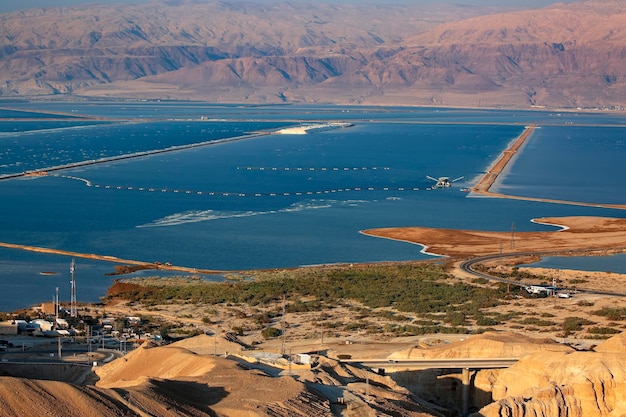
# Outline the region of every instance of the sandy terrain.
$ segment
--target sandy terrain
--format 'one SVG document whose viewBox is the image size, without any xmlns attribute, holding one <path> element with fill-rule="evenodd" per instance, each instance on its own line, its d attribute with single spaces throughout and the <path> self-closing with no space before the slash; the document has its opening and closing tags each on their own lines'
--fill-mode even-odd
<svg viewBox="0 0 626 417">
<path fill-rule="evenodd" d="M 367 235 L 398 240 L 424 245 L 429 253 L 459 258 L 463 258 L 502 253 L 527 252 L 539 253 L 544 252 L 588 251 L 597 250 L 616 251 L 626 249 L 626 218 L 579 217 L 546 218 L 534 219 L 534 222 L 561 227 L 561 230 L 549 232 L 493 232 L 415 227 L 370 229 L 362 232 Z"/>
</svg>

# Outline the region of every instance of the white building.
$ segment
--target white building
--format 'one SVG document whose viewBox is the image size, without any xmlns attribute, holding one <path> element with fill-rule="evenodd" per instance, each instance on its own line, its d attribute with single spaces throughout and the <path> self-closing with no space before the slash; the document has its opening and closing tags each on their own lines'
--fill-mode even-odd
<svg viewBox="0 0 626 417">
<path fill-rule="evenodd" d="M 42 332 L 49 331 L 53 330 L 54 324 L 52 323 L 42 319 L 35 319 L 29 323 L 31 327 L 32 326 L 35 326 L 36 329 Z"/>
</svg>

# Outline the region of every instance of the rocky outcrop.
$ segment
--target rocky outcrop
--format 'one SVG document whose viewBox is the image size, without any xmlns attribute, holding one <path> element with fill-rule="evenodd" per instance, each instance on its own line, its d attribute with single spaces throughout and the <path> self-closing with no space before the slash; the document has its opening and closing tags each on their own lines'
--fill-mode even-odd
<svg viewBox="0 0 626 417">
<path fill-rule="evenodd" d="M 540 417 L 559 416 L 582 417 L 612 417 L 621 416 L 626 413 L 626 359 L 623 354 L 624 335 L 620 334 L 601 345 L 593 352 L 550 352 L 528 355 L 506 370 L 492 371 L 475 381 L 477 388 L 491 392 L 495 402 L 483 408 L 475 417 Z"/>
</svg>

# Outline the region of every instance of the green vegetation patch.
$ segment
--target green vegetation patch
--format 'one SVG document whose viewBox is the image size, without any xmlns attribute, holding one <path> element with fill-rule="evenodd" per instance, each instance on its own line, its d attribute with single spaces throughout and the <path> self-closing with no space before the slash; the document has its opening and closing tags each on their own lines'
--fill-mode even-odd
<svg viewBox="0 0 626 417">
<path fill-rule="evenodd" d="M 613 328 L 607 327 L 593 327 L 588 329 L 588 333 L 602 335 L 611 335 L 619 333 L 621 333 L 621 330 Z"/>
<path fill-rule="evenodd" d="M 390 307 L 403 312 L 426 313 L 447 313 L 453 305 L 455 310 L 473 314 L 481 308 L 496 306 L 506 294 L 506 288 L 487 288 L 464 284 L 453 279 L 447 274 L 443 266 L 433 263 L 402 263 L 346 267 L 335 267 L 309 268 L 253 273 L 248 274 L 252 279 L 216 283 L 207 281 L 182 280 L 175 286 L 171 280 L 161 284 L 159 279 L 146 280 L 138 279 L 116 282 L 108 293 L 113 296 L 150 305 L 183 302 L 210 304 L 230 303 L 254 306 L 281 300 L 284 294 L 289 302 L 288 311 L 310 311 L 338 304 L 343 300 L 354 300 L 370 308 Z M 448 318 L 452 325 L 460 325 L 462 314 L 456 314 Z M 309 302 L 301 302 L 302 298 L 315 299 Z"/>
<path fill-rule="evenodd" d="M 594 311 L 592 314 L 605 317 L 607 319 L 613 321 L 620 321 L 626 319 L 626 308 L 612 308 L 606 307 L 599 310 Z"/>
</svg>

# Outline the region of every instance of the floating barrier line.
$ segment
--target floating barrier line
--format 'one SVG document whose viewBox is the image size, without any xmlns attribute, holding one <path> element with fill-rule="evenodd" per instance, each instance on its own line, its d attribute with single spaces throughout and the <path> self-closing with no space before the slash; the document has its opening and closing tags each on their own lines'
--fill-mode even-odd
<svg viewBox="0 0 626 417">
<path fill-rule="evenodd" d="M 379 170 L 390 170 L 390 167 L 365 166 L 367 167 L 280 167 L 248 166 L 237 166 L 235 170 L 254 171 L 321 171 L 356 171 Z"/>
<path fill-rule="evenodd" d="M 294 191 L 272 192 L 251 192 L 247 193 L 239 192 L 213 191 L 191 190 L 171 189 L 159 187 L 142 187 L 118 185 L 112 185 L 94 184 L 89 180 L 75 176 L 61 175 L 55 175 L 56 178 L 63 178 L 82 182 L 88 187 L 111 190 L 121 190 L 145 192 L 173 193 L 178 194 L 199 195 L 233 197 L 268 197 L 291 196 L 317 195 L 337 193 L 356 192 L 385 191 L 397 191 L 406 192 L 423 190 L 417 187 L 363 187 L 339 188 L 320 190 Z"/>
</svg>

